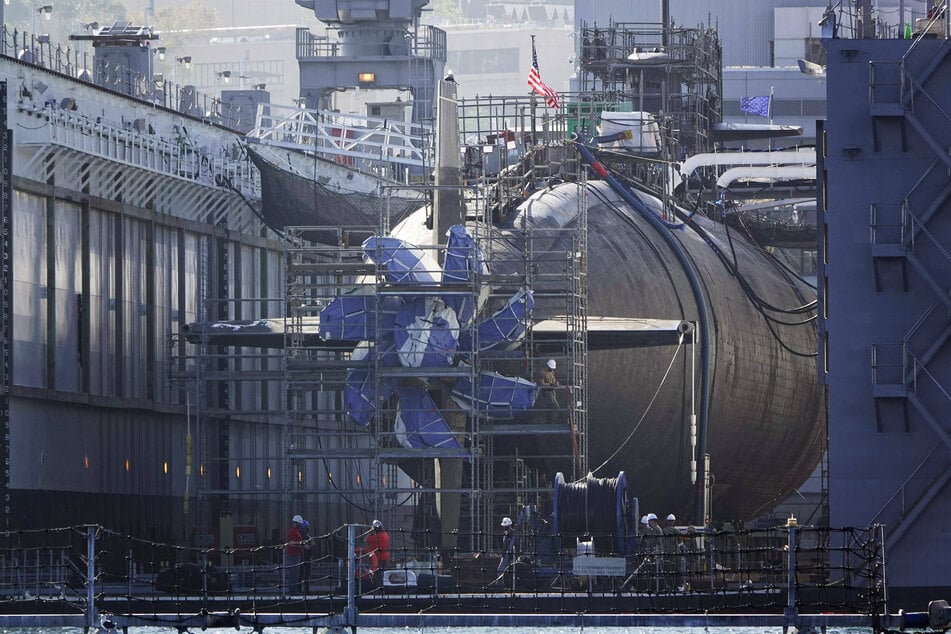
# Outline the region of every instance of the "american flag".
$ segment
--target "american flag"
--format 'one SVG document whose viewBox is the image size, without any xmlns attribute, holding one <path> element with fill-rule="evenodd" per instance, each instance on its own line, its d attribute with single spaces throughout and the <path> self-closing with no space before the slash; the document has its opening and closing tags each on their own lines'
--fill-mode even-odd
<svg viewBox="0 0 951 634">
<path fill-rule="evenodd" d="M 559 106 L 557 95 L 548 85 L 543 82 L 540 76 L 535 46 L 533 39 L 532 47 L 533 63 L 528 75 L 527 84 L 537 93 L 546 97 L 546 103 L 549 107 L 557 109 Z"/>
<path fill-rule="evenodd" d="M 771 95 L 766 96 L 744 97 L 740 99 L 740 110 L 755 115 L 765 117 L 769 117 L 771 108 Z"/>
</svg>

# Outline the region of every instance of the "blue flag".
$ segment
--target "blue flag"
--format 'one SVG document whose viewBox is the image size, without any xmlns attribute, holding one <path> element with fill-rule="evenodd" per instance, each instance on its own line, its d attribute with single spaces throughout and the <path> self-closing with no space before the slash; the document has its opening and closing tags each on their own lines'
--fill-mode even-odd
<svg viewBox="0 0 951 634">
<path fill-rule="evenodd" d="M 765 96 L 745 97 L 740 99 L 740 110 L 752 114 L 759 116 L 766 117 L 770 117 L 771 100 L 771 96 L 767 95 Z"/>
</svg>

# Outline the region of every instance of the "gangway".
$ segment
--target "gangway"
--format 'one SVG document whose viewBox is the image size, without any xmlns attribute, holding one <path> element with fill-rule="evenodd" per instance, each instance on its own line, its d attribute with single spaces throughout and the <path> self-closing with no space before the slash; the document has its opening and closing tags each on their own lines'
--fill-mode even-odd
<svg viewBox="0 0 951 634">
<path fill-rule="evenodd" d="M 271 104 L 260 104 L 255 127 L 247 137 L 262 144 L 301 151 L 310 151 L 342 161 L 362 160 L 383 163 L 395 163 L 407 166 L 421 167 L 429 163 L 428 159 L 431 130 L 428 126 L 384 118 Z"/>
</svg>

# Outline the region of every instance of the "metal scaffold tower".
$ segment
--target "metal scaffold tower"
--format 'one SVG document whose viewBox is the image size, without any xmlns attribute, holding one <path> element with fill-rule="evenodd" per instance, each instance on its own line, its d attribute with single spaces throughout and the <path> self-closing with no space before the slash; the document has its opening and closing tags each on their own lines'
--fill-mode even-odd
<svg viewBox="0 0 951 634">
<path fill-rule="evenodd" d="M 713 149 L 709 132 L 712 124 L 721 121 L 722 103 L 722 73 L 720 45 L 715 28 L 672 28 L 653 23 L 611 23 L 606 27 L 585 25 L 581 30 L 579 88 L 581 96 L 596 94 L 611 102 L 627 102 L 634 111 L 655 113 L 664 117 L 663 125 L 676 133 L 681 148 L 688 156 Z M 583 115 L 600 104 L 580 102 L 578 114 Z"/>
<path fill-rule="evenodd" d="M 582 477 L 587 468 L 586 399 L 587 208 L 583 177 L 578 179 L 578 221 L 565 228 L 538 228 L 526 223 L 503 229 L 491 221 L 498 194 L 487 182 L 462 188 L 473 259 L 485 263 L 464 281 L 439 281 L 446 247 L 404 242 L 423 263 L 419 273 L 438 281 L 432 284 L 394 278 L 385 250 L 390 247 L 386 194 L 378 227 L 287 227 L 284 233 L 285 273 L 285 385 L 287 392 L 285 515 L 294 508 L 318 508 L 328 525 L 380 516 L 386 523 L 444 535 L 441 543 L 426 543 L 423 537 L 418 546 L 474 550 L 494 546 L 487 541 L 502 515 L 518 515 L 523 507 L 547 504 L 556 470 Z M 406 346 L 399 331 L 410 340 L 431 336 L 403 319 L 408 306 L 425 306 L 432 322 L 441 304 L 472 307 L 472 319 L 458 318 L 458 344 L 441 363 L 415 365 L 401 357 Z M 540 386 L 533 406 L 488 403 L 485 391 L 503 381 L 536 382 L 549 359 L 557 361 L 559 386 Z M 515 302 L 525 301 L 526 293 L 533 298 L 534 311 L 519 317 L 524 334 L 511 346 L 490 346 L 485 340 L 485 319 Z M 324 311 L 333 304 L 344 307 L 347 324 L 341 332 Z M 445 542 L 453 526 L 469 536 L 467 544 Z M 409 419 L 420 413 L 431 414 L 419 428 Z"/>
<path fill-rule="evenodd" d="M 582 138 L 610 134 L 622 129 L 628 129 L 634 136 L 622 144 L 628 149 L 618 152 L 618 147 L 604 148 L 599 157 L 611 170 L 632 180 L 640 187 L 662 198 L 669 196 L 675 186 L 670 165 L 690 156 L 713 151 L 716 126 L 722 122 L 722 54 L 715 27 L 675 28 L 657 23 L 611 23 L 606 26 L 584 25 L 579 32 L 578 93 L 565 95 L 565 111 L 569 132 L 577 132 Z M 638 158 L 632 161 L 632 149 Z"/>
</svg>

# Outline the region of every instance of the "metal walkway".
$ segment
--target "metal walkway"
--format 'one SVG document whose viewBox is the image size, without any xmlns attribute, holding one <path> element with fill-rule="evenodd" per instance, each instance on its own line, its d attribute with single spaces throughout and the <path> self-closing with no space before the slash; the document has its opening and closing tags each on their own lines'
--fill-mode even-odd
<svg viewBox="0 0 951 634">
<path fill-rule="evenodd" d="M 136 626 L 162 626 L 180 629 L 294 627 L 641 627 L 864 627 L 879 631 L 892 628 L 926 629 L 927 615 L 887 614 L 880 528 L 835 530 L 793 526 L 754 531 L 708 532 L 684 529 L 676 534 L 638 538 L 622 573 L 596 572 L 598 562 L 618 558 L 610 553 L 582 553 L 558 547 L 560 537 L 524 534 L 524 544 L 534 543 L 528 562 L 514 564 L 508 576 L 495 577 L 498 552 L 455 553 L 451 561 L 439 561 L 435 552 L 413 548 L 411 536 L 395 531 L 391 537 L 391 566 L 384 572 L 371 571 L 373 554 L 358 546 L 367 527 L 350 525 L 310 540 L 314 557 L 309 568 L 282 557 L 286 544 L 252 548 L 188 548 L 121 535 L 98 526 L 0 533 L 0 627 L 91 627 L 106 630 Z M 935 618 L 951 614 L 936 602 Z M 557 546 L 546 553 L 545 539 Z"/>
</svg>

